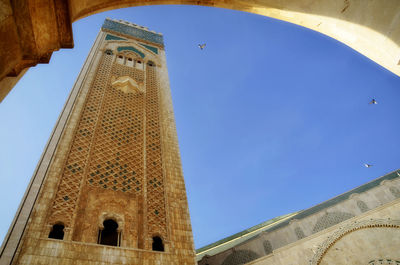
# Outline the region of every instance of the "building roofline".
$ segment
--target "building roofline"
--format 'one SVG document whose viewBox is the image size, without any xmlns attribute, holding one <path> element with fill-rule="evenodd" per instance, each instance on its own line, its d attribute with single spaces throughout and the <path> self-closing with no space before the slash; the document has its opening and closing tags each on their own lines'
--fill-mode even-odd
<svg viewBox="0 0 400 265">
<path fill-rule="evenodd" d="M 353 194 L 357 194 L 365 192 L 380 185 L 384 180 L 392 180 L 400 177 L 400 169 L 398 169 L 393 171 L 378 178 L 368 182 L 349 191 L 341 194 L 321 203 L 309 208 L 305 210 L 300 211 L 293 214 L 289 214 L 274 218 L 252 227 L 205 246 L 200 248 L 196 250 L 196 255 L 203 255 L 208 251 L 247 235 L 255 231 L 264 230 L 261 232 L 270 232 L 289 225 L 291 221 L 297 219 L 297 220 L 305 218 L 315 213 L 327 208 L 335 205 L 343 201 L 348 199 Z"/>
</svg>

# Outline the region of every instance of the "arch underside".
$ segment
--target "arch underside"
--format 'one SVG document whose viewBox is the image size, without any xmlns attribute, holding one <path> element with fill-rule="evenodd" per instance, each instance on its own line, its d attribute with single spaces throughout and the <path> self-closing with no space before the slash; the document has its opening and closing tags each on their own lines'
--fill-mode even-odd
<svg viewBox="0 0 400 265">
<path fill-rule="evenodd" d="M 396 75 L 400 75 L 400 2 L 396 0 L 291 0 L 186 0 L 72 0 L 68 1 L 58 0 L 43 0 L 40 4 L 27 0 L 23 0 L 13 3 L 5 3 L 0 14 L 0 31 L 3 37 L 0 41 L 0 47 L 6 47 L 0 51 L 0 57 L 4 59 L 0 63 L 0 102 L 29 68 L 39 63 L 48 63 L 52 53 L 62 48 L 73 48 L 72 22 L 84 17 L 107 10 L 137 6 L 174 4 L 197 5 L 217 7 L 244 11 L 289 22 L 314 30 L 331 37 L 343 43 L 369 58 Z"/>
<path fill-rule="evenodd" d="M 243 11 L 278 19 L 302 26 L 329 36 L 343 43 L 369 58 L 395 74 L 400 76 L 400 3 L 396 0 L 372 0 L 368 1 L 360 0 L 282 0 L 278 1 L 274 0 L 187 0 L 105 0 L 90 1 L 70 0 L 71 17 L 72 21 L 97 13 L 108 10 L 135 6 L 175 4 L 196 5 L 218 7 Z"/>
</svg>

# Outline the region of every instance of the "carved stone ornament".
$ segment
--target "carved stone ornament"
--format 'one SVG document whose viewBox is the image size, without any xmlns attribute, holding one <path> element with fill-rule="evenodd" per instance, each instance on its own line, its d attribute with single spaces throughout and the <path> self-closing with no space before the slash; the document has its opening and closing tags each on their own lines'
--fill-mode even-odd
<svg viewBox="0 0 400 265">
<path fill-rule="evenodd" d="M 144 92 L 143 90 L 135 80 L 128 76 L 121 76 L 123 77 L 113 78 L 111 85 L 115 88 L 125 93 L 134 93 L 134 94 L 138 93 L 142 93 Z"/>
<path fill-rule="evenodd" d="M 380 219 L 372 219 L 368 220 L 365 220 L 357 222 L 353 222 L 343 227 L 341 227 L 328 237 L 316 250 L 314 255 L 310 261 L 310 265 L 319 265 L 323 257 L 333 245 L 343 237 L 348 234 L 357 230 L 369 228 L 380 227 L 385 227 L 400 228 L 400 220 Z"/>
</svg>

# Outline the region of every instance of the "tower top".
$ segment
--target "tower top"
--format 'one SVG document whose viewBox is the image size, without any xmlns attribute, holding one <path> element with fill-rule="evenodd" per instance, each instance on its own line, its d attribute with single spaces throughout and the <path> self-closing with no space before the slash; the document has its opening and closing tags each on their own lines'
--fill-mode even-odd
<svg viewBox="0 0 400 265">
<path fill-rule="evenodd" d="M 163 40 L 163 35 L 154 31 L 150 30 L 146 27 L 145 27 L 132 23 L 122 20 L 117 20 L 106 18 L 103 24 L 102 29 L 106 29 L 108 31 L 112 31 L 117 33 L 134 37 L 148 41 L 158 44 L 164 45 Z"/>
</svg>

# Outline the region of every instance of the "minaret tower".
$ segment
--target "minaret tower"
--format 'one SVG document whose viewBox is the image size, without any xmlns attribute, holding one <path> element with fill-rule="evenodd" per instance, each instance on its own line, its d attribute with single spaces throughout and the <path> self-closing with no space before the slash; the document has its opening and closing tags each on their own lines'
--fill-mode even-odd
<svg viewBox="0 0 400 265">
<path fill-rule="evenodd" d="M 106 19 L 75 84 L 48 143 L 12 225 L 1 248 L 0 264 L 195 264 L 195 254 L 185 188 L 182 171 L 172 106 L 163 40 L 163 36 L 146 28 L 120 20 Z"/>
</svg>

